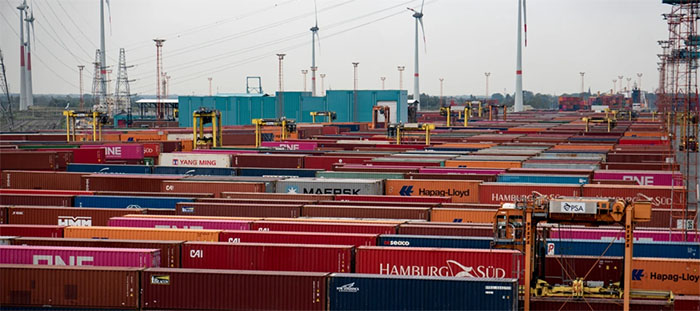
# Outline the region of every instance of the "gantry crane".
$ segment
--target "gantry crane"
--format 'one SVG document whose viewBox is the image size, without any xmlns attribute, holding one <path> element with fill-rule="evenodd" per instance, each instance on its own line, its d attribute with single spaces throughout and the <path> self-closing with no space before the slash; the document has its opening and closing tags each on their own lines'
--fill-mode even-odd
<svg viewBox="0 0 700 311">
<path fill-rule="evenodd" d="M 202 108 L 193 112 L 193 140 L 195 148 L 206 146 L 218 147 L 222 146 L 222 120 L 220 110 Z M 205 137 L 204 127 L 207 123 L 212 125 L 212 137 Z"/>
<path fill-rule="evenodd" d="M 284 117 L 279 118 L 269 119 L 253 119 L 251 123 L 255 125 L 255 138 L 256 148 L 260 147 L 262 143 L 262 128 L 266 126 L 273 126 L 281 128 L 281 139 L 283 140 L 287 139 L 289 133 L 293 133 L 296 132 L 296 122 L 293 120 L 289 120 Z"/>
<path fill-rule="evenodd" d="M 436 128 L 434 124 L 421 123 L 415 124 L 408 124 L 398 123 L 396 124 L 390 124 L 387 128 L 387 137 L 391 138 L 395 137 L 397 145 L 401 144 L 402 137 L 406 131 L 425 131 L 425 144 L 430 146 L 430 132 Z"/>
<path fill-rule="evenodd" d="M 384 122 L 383 126 L 384 128 L 388 127 L 388 126 L 390 122 L 390 107 L 388 106 L 373 106 L 372 111 L 372 121 L 370 125 L 371 129 L 378 128 L 379 123 L 378 118 L 379 114 L 383 115 L 384 117 Z"/>
<path fill-rule="evenodd" d="M 313 111 L 315 112 L 310 112 L 310 114 L 312 118 L 312 123 L 316 123 L 316 117 L 327 117 L 327 123 L 331 123 L 332 121 L 336 120 L 337 117 L 336 112 L 330 111 Z"/>
<path fill-rule="evenodd" d="M 635 224 L 649 221 L 651 216 L 651 203 L 648 199 L 635 201 L 628 201 L 598 198 L 564 197 L 552 199 L 534 192 L 524 200 L 503 204 L 494 217 L 493 229 L 494 233 L 493 247 L 518 250 L 524 253 L 524 306 L 526 311 L 530 309 L 530 298 L 533 294 L 539 296 L 562 296 L 578 298 L 595 297 L 624 298 L 624 310 L 629 310 L 631 286 L 633 243 L 633 232 Z M 587 225 L 595 226 L 599 225 L 620 224 L 624 225 L 625 231 L 624 278 L 621 293 L 619 288 L 585 287 L 582 279 L 577 279 L 569 286 L 550 287 L 545 281 L 537 279 L 533 272 L 537 266 L 541 273 L 544 269 L 544 255 L 539 253 L 537 244 L 546 242 L 543 237 L 537 237 L 539 223 L 549 223 Z M 672 293 L 644 292 L 644 298 L 672 297 Z"/>
<path fill-rule="evenodd" d="M 96 111 L 82 112 L 77 112 L 73 110 L 64 110 L 63 114 L 66 118 L 66 129 L 67 141 L 76 141 L 76 121 L 80 119 L 87 119 L 92 128 L 92 141 L 102 141 L 102 126 L 108 122 L 108 117 L 104 114 L 100 112 Z"/>
<path fill-rule="evenodd" d="M 611 129 L 615 127 L 617 123 L 616 119 L 614 118 L 608 117 L 606 113 L 606 117 L 585 117 L 581 120 L 585 122 L 585 132 L 589 132 L 590 128 L 590 123 L 607 123 L 607 132 L 611 132 Z"/>
</svg>

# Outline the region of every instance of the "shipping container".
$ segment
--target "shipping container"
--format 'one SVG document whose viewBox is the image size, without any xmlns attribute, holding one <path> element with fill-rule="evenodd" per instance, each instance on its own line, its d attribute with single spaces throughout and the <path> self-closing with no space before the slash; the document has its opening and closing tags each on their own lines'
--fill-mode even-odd
<svg viewBox="0 0 700 311">
<path fill-rule="evenodd" d="M 461 237 L 439 236 L 417 235 L 391 235 L 383 234 L 379 236 L 377 246 L 418 247 L 447 248 L 461 248 L 484 249 L 490 249 L 491 247 L 492 237 Z"/>
<path fill-rule="evenodd" d="M 145 240 L 141 241 L 109 239 L 84 239 L 62 238 L 39 238 L 28 237 L 24 238 L 16 238 L 11 241 L 11 245 L 26 245 L 49 246 L 72 247 L 114 248 L 127 248 L 150 249 L 156 249 L 160 250 L 160 257 L 161 261 L 158 267 L 180 267 L 180 263 L 181 245 L 184 241 L 157 241 Z"/>
<path fill-rule="evenodd" d="M 304 205 L 301 212 L 301 216 L 308 217 L 365 218 L 394 219 L 405 219 L 430 220 L 430 208 L 402 207 L 372 206 L 360 206 L 326 205 Z"/>
<path fill-rule="evenodd" d="M 91 207 L 114 208 L 138 208 L 161 209 L 174 209 L 179 202 L 193 202 L 194 198 L 164 197 L 113 196 L 108 196 L 94 195 L 92 196 L 76 196 L 75 199 L 74 206 L 79 207 Z"/>
<path fill-rule="evenodd" d="M 239 176 L 276 177 L 295 177 L 299 178 L 310 177 L 315 177 L 317 172 L 322 171 L 319 169 L 293 168 L 275 167 L 257 167 L 257 165 L 253 167 L 239 167 L 237 172 Z"/>
<path fill-rule="evenodd" d="M 492 223 L 497 210 L 479 209 L 446 208 L 436 208 L 431 211 L 431 221 L 436 222 L 472 223 Z"/>
<path fill-rule="evenodd" d="M 637 185 L 650 186 L 677 186 L 675 187 L 683 186 L 683 177 L 680 171 L 653 171 L 649 170 L 643 171 L 608 170 L 596 170 L 594 173 L 594 179 L 609 180 L 615 180 L 634 181 Z"/>
<path fill-rule="evenodd" d="M 66 227 L 63 234 L 67 238 L 109 239 L 146 240 L 164 240 L 187 241 L 218 241 L 219 230 L 173 229 L 139 228 L 103 227 Z"/>
<path fill-rule="evenodd" d="M 634 258 L 632 266 L 634 270 L 633 277 L 632 288 L 643 290 L 668 290 L 672 292 L 676 295 L 692 295 L 696 296 L 700 295 L 700 285 L 698 281 L 700 278 L 700 260 L 696 259 L 676 259 L 654 258 Z"/>
<path fill-rule="evenodd" d="M 585 184 L 589 183 L 589 177 L 585 175 L 555 175 L 551 174 L 543 175 L 536 174 L 504 173 L 497 176 L 497 182 L 508 183 L 528 183 L 551 184 Z"/>
<path fill-rule="evenodd" d="M 304 159 L 307 155 L 279 154 L 234 154 L 231 166 L 235 167 L 246 168 L 304 168 Z M 239 174 L 243 176 L 251 176 L 249 175 Z"/>
<path fill-rule="evenodd" d="M 11 224 L 0 224 L 0 236 L 36 237 L 64 237 L 64 230 L 65 226 L 49 225 L 41 225 Z"/>
<path fill-rule="evenodd" d="M 59 207 L 10 206 L 7 211 L 7 223 L 12 224 L 56 225 L 61 226 L 107 226 L 108 222 L 111 217 L 116 217 L 128 214 L 133 214 L 146 213 L 141 209 L 122 209 L 100 208 L 81 208 Z"/>
<path fill-rule="evenodd" d="M 386 180 L 386 195 L 416 196 L 424 196 L 451 197 L 453 202 L 469 202 L 474 203 L 478 202 L 479 196 L 479 185 L 482 181 L 466 180 L 451 180 L 448 182 L 441 180 Z"/>
<path fill-rule="evenodd" d="M 73 195 L 56 195 L 34 194 L 30 195 L 24 194 L 16 194 L 0 193 L 0 205 L 20 205 L 43 206 L 73 206 Z"/>
<path fill-rule="evenodd" d="M 105 156 L 107 160 L 142 160 L 144 157 L 144 149 L 143 145 L 139 144 L 106 144 L 102 145 L 81 145 L 80 148 L 99 148 L 105 150 Z"/>
<path fill-rule="evenodd" d="M 452 201 L 451 197 L 444 196 L 440 197 L 439 196 L 423 197 L 417 196 L 385 195 L 364 195 L 360 196 L 348 195 L 336 195 L 335 198 L 336 201 L 365 201 L 388 202 L 413 202 L 436 203 L 448 203 Z"/>
<path fill-rule="evenodd" d="M 95 191 L 122 191 L 145 192 L 157 192 L 161 191 L 161 183 L 166 180 L 175 180 L 180 178 L 179 176 L 167 175 L 142 175 L 130 174 L 126 175 L 116 174 L 93 174 L 82 176 L 81 184 L 82 190 Z"/>
<path fill-rule="evenodd" d="M 567 297 L 531 297 L 531 310 L 584 310 L 607 311 L 617 311 L 622 310 L 623 299 L 607 298 L 587 298 L 578 300 Z M 630 299 L 630 310 L 641 311 L 664 311 L 679 310 L 688 311 L 685 309 L 674 309 L 674 304 L 670 303 L 666 300 L 640 299 Z"/>
<path fill-rule="evenodd" d="M 89 193 L 91 194 L 107 196 L 126 196 L 149 197 L 169 197 L 192 198 L 198 199 L 201 198 L 213 198 L 215 194 L 211 193 L 190 193 L 168 192 L 139 192 L 117 191 L 97 191 Z"/>
<path fill-rule="evenodd" d="M 545 258 L 544 280 L 553 285 L 557 284 L 566 285 L 570 285 L 572 280 L 579 278 L 583 278 L 586 286 L 602 286 L 607 287 L 612 285 L 617 282 L 621 282 L 624 270 L 622 257 L 602 256 L 564 256 L 550 255 Z M 632 289 L 637 289 L 634 285 Z M 656 289 L 661 290 L 662 288 Z"/>
<path fill-rule="evenodd" d="M 0 264 L 18 264 L 72 266 L 108 266 L 131 267 L 158 267 L 161 261 L 159 249 L 104 248 L 48 246 L 0 245 Z"/>
<path fill-rule="evenodd" d="M 683 187 L 659 186 L 643 186 L 613 185 L 583 185 L 583 196 L 588 197 L 615 198 L 615 199 L 632 200 L 638 197 L 638 193 L 651 198 L 652 208 L 667 209 L 684 209 L 683 202 L 685 202 L 684 198 L 687 193 Z"/>
<path fill-rule="evenodd" d="M 370 172 L 361 172 L 339 171 L 318 171 L 315 177 L 319 178 L 340 179 L 404 179 L 404 173 L 377 172 L 376 173 Z"/>
<path fill-rule="evenodd" d="M 182 268 L 213 269 L 253 270 L 290 271 L 323 272 L 352 272 L 353 246 L 349 245 L 328 245 L 294 244 L 253 243 L 201 242 L 186 242 L 183 246 L 183 253 L 182 264 Z"/>
<path fill-rule="evenodd" d="M 499 204 L 513 202 L 524 199 L 529 196 L 535 191 L 549 197 L 568 196 L 582 196 L 581 186 L 577 185 L 562 185 L 550 184 L 544 185 L 538 184 L 508 183 L 482 183 L 479 187 L 479 203 L 486 204 Z"/>
<path fill-rule="evenodd" d="M 300 194 L 267 193 L 252 193 L 230 192 L 222 192 L 222 198 L 249 199 L 263 199 L 268 200 L 311 200 L 316 201 L 325 200 L 333 200 L 335 196 L 331 195 Z"/>
<path fill-rule="evenodd" d="M 178 203 L 176 209 L 176 214 L 181 215 L 206 216 L 250 217 L 284 217 L 295 218 L 301 215 L 302 205 L 266 204 L 248 204 L 226 203 L 190 202 L 186 203 Z"/>
<path fill-rule="evenodd" d="M 159 156 L 159 166 L 180 167 L 190 167 L 213 168 L 227 168 L 231 167 L 231 155 L 229 154 L 191 153 L 161 153 Z"/>
<path fill-rule="evenodd" d="M 9 151 L 6 149 L 0 149 L 0 166 L 4 170 L 49 170 L 49 171 L 58 169 L 58 154 L 54 152 L 24 151 Z"/>
<path fill-rule="evenodd" d="M 381 180 L 367 179 L 337 179 L 315 178 L 292 178 L 288 179 L 277 181 L 277 193 L 304 194 L 319 194 L 342 195 L 380 195 L 384 194 L 383 185 Z"/>
<path fill-rule="evenodd" d="M 443 276 L 473 278 L 492 278 L 497 279 L 518 278 L 519 274 L 518 267 L 523 267 L 522 260 L 520 252 L 511 250 L 454 249 L 406 247 L 361 246 L 356 249 L 356 272 L 389 275 L 424 276 Z"/>
<path fill-rule="evenodd" d="M 152 174 L 152 167 L 147 165 L 137 165 L 115 164 L 77 164 L 73 163 L 68 165 L 67 170 L 69 172 L 97 173 L 115 174 Z"/>
<path fill-rule="evenodd" d="M 597 240 L 625 240 L 625 230 L 621 227 L 617 229 L 585 228 L 573 228 L 559 227 L 557 228 L 551 228 L 549 238 L 554 239 L 574 239 Z M 684 232 L 682 231 L 660 230 L 645 230 L 637 227 L 634 231 L 634 241 L 678 242 L 700 242 L 700 233 L 693 231 Z M 646 225 L 644 222 L 639 225 Z"/>
<path fill-rule="evenodd" d="M 624 241 L 618 241 L 573 240 L 553 239 L 547 240 L 547 255 L 554 255 L 596 256 L 624 256 Z M 672 258 L 681 259 L 700 259 L 700 244 L 693 242 L 660 242 L 638 241 L 634 243 L 633 253 L 634 257 Z"/>
<path fill-rule="evenodd" d="M 214 196 L 218 198 L 221 197 L 221 192 L 265 192 L 265 184 L 261 182 L 224 182 L 202 181 L 176 180 L 173 181 L 169 180 L 161 182 L 161 192 L 179 192 L 202 193 L 214 193 Z"/>
<path fill-rule="evenodd" d="M 493 225 L 487 225 L 466 224 L 452 223 L 441 223 L 433 222 L 422 224 L 415 222 L 409 222 L 411 223 L 400 224 L 397 232 L 402 235 L 420 235 L 443 236 L 453 236 L 476 237 L 493 237 Z"/>
<path fill-rule="evenodd" d="M 236 243 L 267 243 L 290 244 L 314 244 L 335 245 L 372 246 L 377 245 L 377 234 L 344 233 L 314 232 L 269 231 L 235 231 L 227 230 L 221 232 L 219 237 L 221 242 Z"/>
<path fill-rule="evenodd" d="M 109 221 L 109 227 L 116 227 L 149 228 L 193 229 L 229 230 L 250 230 L 250 221 L 219 220 L 207 219 L 209 220 L 197 219 L 180 219 L 164 218 L 160 219 L 148 218 L 122 217 L 112 217 Z"/>
<path fill-rule="evenodd" d="M 491 280 L 487 279 L 468 279 L 441 277 L 396 276 L 362 274 L 347 274 L 335 273 L 330 275 L 328 290 L 329 310 L 518 310 L 518 284 L 516 279 Z"/>
<path fill-rule="evenodd" d="M 141 280 L 142 295 L 141 304 L 142 309 L 170 310 L 325 310 L 327 305 L 326 296 L 327 280 L 326 273 L 295 272 L 273 271 L 245 271 L 149 268 L 144 271 Z"/>
<path fill-rule="evenodd" d="M 0 175 L 1 181 L 0 188 L 27 189 L 39 189 L 62 190 L 81 190 L 81 173 L 74 173 L 55 171 L 22 171 L 4 170 L 4 168 Z"/>
<path fill-rule="evenodd" d="M 183 166 L 153 166 L 153 174 L 158 174 L 165 175 L 163 174 L 185 175 L 200 176 L 198 175 L 221 176 L 236 176 L 237 168 L 221 167 L 205 167 Z"/>
<path fill-rule="evenodd" d="M 353 223 L 333 222 L 329 219 L 327 222 L 279 221 L 254 221 L 251 225 L 251 230 L 260 231 L 279 231 L 312 232 L 325 232 L 348 233 L 390 234 L 395 234 L 397 229 L 398 224 L 366 223 Z"/>
<path fill-rule="evenodd" d="M 49 306 L 55 308 L 65 308 L 74 310 L 80 308 L 135 309 L 139 307 L 140 268 L 118 267 L 75 267 L 53 266 L 15 265 L 0 265 L 0 274 L 4 277 L 0 278 L 0 304 L 4 307 L 22 307 L 45 308 Z"/>
</svg>

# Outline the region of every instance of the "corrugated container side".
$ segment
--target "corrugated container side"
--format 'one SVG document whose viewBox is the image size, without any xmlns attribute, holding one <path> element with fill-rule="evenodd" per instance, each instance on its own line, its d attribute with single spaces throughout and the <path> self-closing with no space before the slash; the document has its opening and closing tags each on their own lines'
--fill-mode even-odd
<svg viewBox="0 0 700 311">
<path fill-rule="evenodd" d="M 302 216 L 309 217 L 365 218 L 396 219 L 414 219 L 429 220 L 430 214 L 430 208 L 423 208 L 401 207 L 396 208 L 388 207 L 341 206 L 325 205 L 305 205 L 302 209 Z"/>
<path fill-rule="evenodd" d="M 45 195 L 35 194 L 31 195 L 21 194 L 12 194 L 0 193 L 0 205 L 19 205 L 42 206 L 73 206 L 73 195 Z"/>
<path fill-rule="evenodd" d="M 98 227 L 66 227 L 63 234 L 67 238 L 109 239 L 146 240 L 164 240 L 187 241 L 219 241 L 219 230 L 205 230 L 183 229 L 166 229 L 144 228 Z"/>
<path fill-rule="evenodd" d="M 443 180 L 407 180 L 386 180 L 386 195 L 417 196 L 426 196 L 451 197 L 453 202 L 467 202 L 474 203 L 478 202 L 479 196 L 479 185 L 482 181 L 464 180 L 450 180 L 448 183 Z"/>
<path fill-rule="evenodd" d="M 381 180 L 369 179 L 337 179 L 315 178 L 292 178 L 278 181 L 276 189 L 278 193 L 303 194 L 318 194 L 341 195 L 380 195 L 384 194 L 383 184 Z"/>
<path fill-rule="evenodd" d="M 163 181 L 161 185 L 161 192 L 178 192 L 201 193 L 213 193 L 217 198 L 221 197 L 221 192 L 265 192 L 265 184 L 261 182 L 260 183 L 254 182 L 218 182 L 196 181 Z"/>
<path fill-rule="evenodd" d="M 40 189 L 63 190 L 81 190 L 81 173 L 74 173 L 54 171 L 19 171 L 3 170 L 0 177 L 2 182 L 0 184 L 0 188 L 27 189 Z"/>
<path fill-rule="evenodd" d="M 682 202 L 684 202 L 683 198 L 687 193 L 683 187 L 657 186 L 647 186 L 607 185 L 584 185 L 583 190 L 583 196 L 590 197 L 618 198 L 628 200 L 635 199 L 639 193 L 651 198 L 652 208 L 669 209 L 683 209 Z"/>
<path fill-rule="evenodd" d="M 302 205 L 251 204 L 221 203 L 193 202 L 187 203 L 177 203 L 176 212 L 179 215 L 208 216 L 250 217 L 284 217 L 295 218 L 300 216 Z"/>
<path fill-rule="evenodd" d="M 466 225 L 462 226 L 440 225 L 436 225 L 432 226 L 428 225 L 418 225 L 408 223 L 410 224 L 403 224 L 399 225 L 398 232 L 399 234 L 412 235 L 426 235 L 449 236 L 483 237 L 493 237 L 493 230 L 492 226 L 476 226 Z"/>
<path fill-rule="evenodd" d="M 145 192 L 157 192 L 161 191 L 161 183 L 165 180 L 170 180 L 177 179 L 177 176 L 169 175 L 125 175 L 94 174 L 82 176 L 82 190 L 95 191 L 122 191 Z"/>
<path fill-rule="evenodd" d="M 391 224 L 357 223 L 312 222 L 295 222 L 273 221 L 255 221 L 251 226 L 251 230 L 264 231 L 290 231 L 313 232 L 326 232 L 349 233 L 393 234 L 396 233 L 397 225 Z"/>
<path fill-rule="evenodd" d="M 364 196 L 342 195 L 338 195 L 334 197 L 336 201 L 365 201 L 388 202 L 414 202 L 437 203 L 450 203 L 453 198 L 446 196 L 439 197 L 435 196 L 427 197 L 414 196 L 384 195 L 368 195 Z"/>
<path fill-rule="evenodd" d="M 91 207 L 114 208 L 139 208 L 162 209 L 174 209 L 179 202 L 191 202 L 195 200 L 192 198 L 164 197 L 149 197 L 115 196 L 101 196 L 95 195 L 93 196 L 76 196 L 75 199 L 74 206 L 79 207 Z"/>
<path fill-rule="evenodd" d="M 0 236 L 36 237 L 64 237 L 64 226 L 50 225 L 26 225 L 6 224 L 2 224 L 0 227 Z"/>
<path fill-rule="evenodd" d="M 107 308 L 120 309 L 124 308 L 135 309 L 139 307 L 139 276 L 141 268 L 113 267 L 75 267 L 16 265 L 0 265 L 0 272 L 3 276 L 0 280 L 0 292 L 0 305 L 7 307 L 43 307 L 48 306 L 70 308 Z"/>
<path fill-rule="evenodd" d="M 326 273 L 245 271 L 174 269 L 151 268 L 144 271 L 141 281 L 141 286 L 143 290 L 141 305 L 143 309 L 193 310 L 197 309 L 216 310 L 325 310 L 327 305 L 326 296 L 327 280 Z"/>
<path fill-rule="evenodd" d="M 497 210 L 473 209 L 464 209 L 442 208 L 436 208 L 431 211 L 431 221 L 436 222 L 445 222 L 468 223 L 492 223 Z"/>
<path fill-rule="evenodd" d="M 230 192 L 222 192 L 222 198 L 234 198 L 267 199 L 276 200 L 280 199 L 285 200 L 314 200 L 318 201 L 323 200 L 331 200 L 335 199 L 333 195 L 326 195 L 304 194 L 293 194 L 271 193 L 252 193 Z"/>
<path fill-rule="evenodd" d="M 498 204 L 512 202 L 523 199 L 531 195 L 534 190 L 546 196 L 550 196 L 554 197 L 561 196 L 581 196 L 582 192 L 581 187 L 577 185 L 556 185 L 552 184 L 548 185 L 534 184 L 506 183 L 481 183 L 479 191 L 479 203 L 486 204 Z"/>
<path fill-rule="evenodd" d="M 223 230 L 250 230 L 250 221 L 245 221 L 202 219 L 161 219 L 145 218 L 123 217 L 112 217 L 109 221 L 109 226 L 112 227 L 160 228 L 183 229 L 200 229 Z"/>
<path fill-rule="evenodd" d="M 639 276 L 639 278 L 633 278 L 632 288 L 644 290 L 660 290 L 660 289 L 672 291 L 676 295 L 692 295 L 696 296 L 700 295 L 700 285 L 698 281 L 700 278 L 700 260 L 696 259 L 673 259 L 651 258 L 634 258 L 633 263 L 633 269 L 637 272 L 634 276 Z"/>
<path fill-rule="evenodd" d="M 46 207 L 16 206 L 8 207 L 7 214 L 8 223 L 13 224 L 55 225 L 64 226 L 107 226 L 110 217 L 116 217 L 128 214 L 138 214 L 146 212 L 141 209 L 115 209 L 93 208 Z"/>
<path fill-rule="evenodd" d="M 7 264 L 57 265 L 82 266 L 109 266 L 132 267 L 158 267 L 161 261 L 159 249 L 136 249 L 76 247 L 42 246 L 10 245 L 0 246 L 0 264 Z"/>
<path fill-rule="evenodd" d="M 186 242 L 183 246 L 183 253 L 182 264 L 182 268 L 213 269 L 256 270 L 285 271 L 328 272 L 352 272 L 352 256 L 353 246 L 347 245 L 325 245 L 291 244 L 251 243 L 234 243 L 218 242 L 214 243 Z"/>
<path fill-rule="evenodd" d="M 364 245 L 371 246 L 376 245 L 377 234 L 364 234 L 356 233 L 352 234 L 344 233 L 330 233 L 326 232 L 322 233 L 314 232 L 264 231 L 231 231 L 227 230 L 220 233 L 220 242 L 237 243 L 272 243 L 295 244 L 314 244 L 337 245 L 347 245 L 360 246 Z"/>
</svg>

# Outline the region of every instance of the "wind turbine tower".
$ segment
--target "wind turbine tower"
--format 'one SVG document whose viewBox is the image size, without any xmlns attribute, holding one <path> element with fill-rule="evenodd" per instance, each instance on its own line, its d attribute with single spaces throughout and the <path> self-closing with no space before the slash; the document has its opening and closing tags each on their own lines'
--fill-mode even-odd
<svg viewBox="0 0 700 311">
<path fill-rule="evenodd" d="M 525 46 L 527 46 L 527 38 L 526 5 L 526 0 L 518 0 L 518 19 L 517 48 L 516 81 L 515 101 L 514 106 L 514 112 L 523 112 L 523 98 L 522 75 L 522 37 L 523 31 L 525 34 Z M 524 20 L 524 28 L 523 25 L 523 18 Z"/>
<path fill-rule="evenodd" d="M 317 69 L 315 55 L 316 37 L 319 41 L 319 48 L 320 46 L 320 38 L 318 35 L 318 29 L 319 31 L 316 6 L 316 2 L 314 0 L 315 12 L 315 25 L 310 29 L 312 33 L 312 64 L 311 69 L 312 75 L 311 80 L 312 96 L 317 96 L 316 89 L 316 73 Z M 306 79 L 305 82 L 306 84 Z"/>
<path fill-rule="evenodd" d="M 20 11 L 20 62 L 20 101 L 19 110 L 22 111 L 28 109 L 27 101 L 26 82 L 25 52 L 24 31 L 24 20 L 23 16 L 25 11 L 28 7 L 25 0 L 21 5 L 16 8 Z"/>
<path fill-rule="evenodd" d="M 32 83 L 31 60 L 31 36 L 34 32 L 34 27 L 33 23 L 34 21 L 33 10 L 29 11 L 25 9 L 25 16 L 27 36 L 26 47 L 26 68 L 25 66 L 26 74 L 26 108 L 33 106 L 33 87 Z M 31 26 L 31 31 L 29 30 Z"/>
<path fill-rule="evenodd" d="M 415 19 L 415 48 L 414 79 L 414 100 L 417 101 L 417 110 L 421 110 L 420 105 L 420 99 L 419 76 L 419 23 L 423 34 L 424 48 L 425 46 L 425 36 L 423 23 L 422 18 L 424 16 L 423 11 L 424 3 L 425 1 L 423 0 L 421 6 L 420 11 L 417 11 L 412 8 L 406 8 L 411 11 L 415 13 L 412 15 Z"/>
<path fill-rule="evenodd" d="M 105 0 L 100 0 L 100 90 L 99 99 L 102 104 L 105 104 L 107 93 L 106 62 L 105 36 L 104 8 L 104 4 Z"/>
</svg>

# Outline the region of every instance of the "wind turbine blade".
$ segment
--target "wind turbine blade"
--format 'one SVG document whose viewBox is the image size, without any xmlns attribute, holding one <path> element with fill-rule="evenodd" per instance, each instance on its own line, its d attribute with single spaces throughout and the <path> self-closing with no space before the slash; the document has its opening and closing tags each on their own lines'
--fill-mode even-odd
<svg viewBox="0 0 700 311">
<path fill-rule="evenodd" d="M 315 16 L 315 26 L 318 27 L 318 23 L 317 10 L 317 5 L 316 0 L 314 0 L 314 4 Z"/>
<path fill-rule="evenodd" d="M 111 9 L 110 0 L 105 0 L 107 5 L 108 11 L 108 16 L 110 28 L 110 37 L 112 34 L 112 24 L 111 13 Z"/>
<path fill-rule="evenodd" d="M 315 37 L 316 35 L 318 45 L 319 53 L 321 52 L 321 48 L 320 37 L 317 31 L 315 33 Z"/>
<path fill-rule="evenodd" d="M 527 47 L 527 23 L 526 4 L 526 0 L 522 0 L 523 2 L 523 9 L 524 27 L 524 35 L 525 47 Z"/>
<path fill-rule="evenodd" d="M 423 7 L 424 7 L 425 0 L 423 0 L 421 6 L 420 13 L 424 12 L 423 11 Z"/>
<path fill-rule="evenodd" d="M 419 13 L 412 8 L 408 7 L 407 7 L 408 10 L 414 12 L 415 13 Z"/>
<path fill-rule="evenodd" d="M 421 30 L 423 35 L 424 47 L 425 52 L 427 53 L 427 48 L 425 35 L 423 22 L 422 17 L 420 18 L 418 18 L 419 24 L 420 22 Z"/>
</svg>

